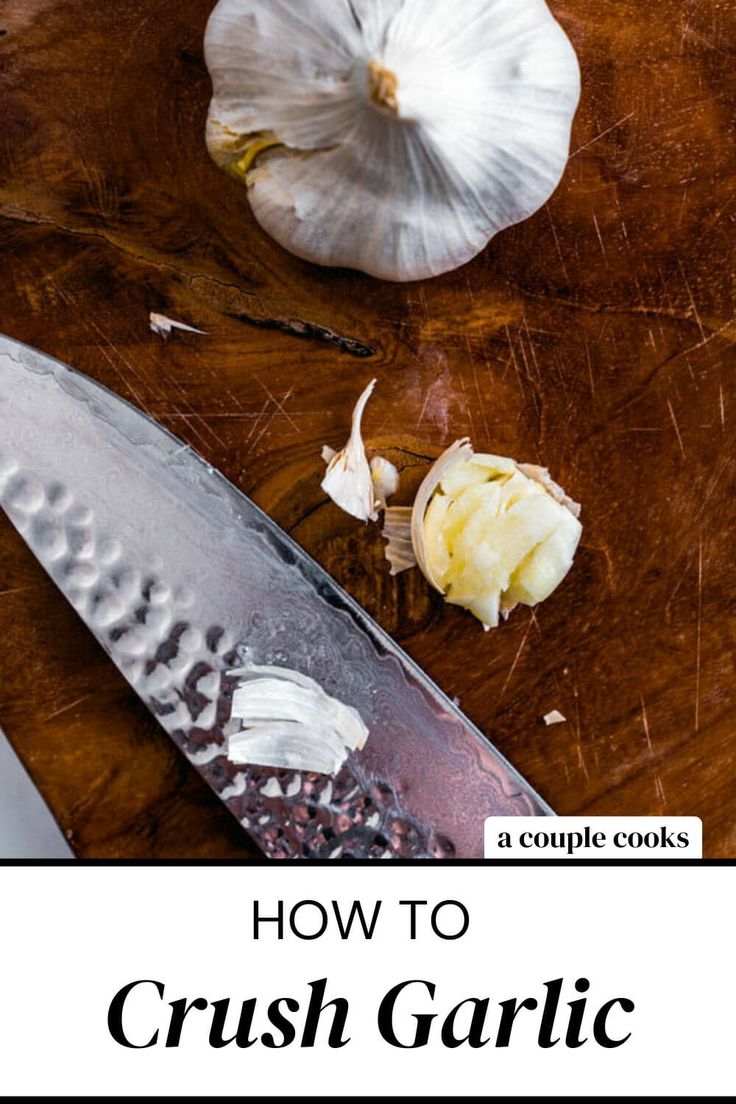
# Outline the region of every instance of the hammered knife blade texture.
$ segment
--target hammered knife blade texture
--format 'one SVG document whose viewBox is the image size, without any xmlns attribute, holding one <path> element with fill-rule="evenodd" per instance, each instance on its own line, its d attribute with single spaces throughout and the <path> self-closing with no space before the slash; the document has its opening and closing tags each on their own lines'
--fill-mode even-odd
<svg viewBox="0 0 736 1104">
<path fill-rule="evenodd" d="M 274 857 L 480 857 L 483 852 L 483 822 L 488 815 L 549 815 L 551 810 L 459 710 L 370 618 L 301 548 L 234 486 L 175 437 L 107 389 L 52 358 L 0 336 L 0 503 L 26 542 L 160 724 L 267 855 Z M 330 695 L 358 709 L 371 733 L 364 750 L 351 756 L 338 778 L 231 765 L 225 753 L 233 685 L 226 672 L 247 661 L 290 668 L 315 678 Z"/>
</svg>

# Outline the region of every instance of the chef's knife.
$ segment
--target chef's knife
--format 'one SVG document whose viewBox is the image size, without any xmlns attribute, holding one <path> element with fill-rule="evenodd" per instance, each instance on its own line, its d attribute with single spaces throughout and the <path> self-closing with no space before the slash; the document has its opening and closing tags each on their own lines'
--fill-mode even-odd
<svg viewBox="0 0 736 1104">
<path fill-rule="evenodd" d="M 53 579 L 162 726 L 266 854 L 273 857 L 477 857 L 483 854 L 483 820 L 490 815 L 549 815 L 551 810 L 459 710 L 367 615 L 303 550 L 246 497 L 184 444 L 112 392 L 57 361 L 15 341 L 0 337 L 0 504 Z M 371 733 L 363 750 L 352 754 L 338 778 L 238 766 L 228 761 L 226 735 L 233 686 L 227 672 L 244 662 L 281 666 L 311 676 L 333 697 L 357 709 Z"/>
<path fill-rule="evenodd" d="M 74 855 L 43 799 L 18 759 L 3 733 L 0 730 L 0 859 L 73 859 Z"/>
</svg>

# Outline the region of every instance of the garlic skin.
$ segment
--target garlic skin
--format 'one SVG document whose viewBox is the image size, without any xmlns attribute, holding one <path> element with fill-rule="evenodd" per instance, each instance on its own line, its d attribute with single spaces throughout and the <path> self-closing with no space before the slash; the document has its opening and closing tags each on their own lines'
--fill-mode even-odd
<svg viewBox="0 0 736 1104">
<path fill-rule="evenodd" d="M 153 333 L 166 339 L 170 337 L 173 331 L 181 331 L 206 336 L 206 332 L 189 325 L 172 319 L 164 315 L 154 312 L 149 312 L 149 327 Z"/>
<path fill-rule="evenodd" d="M 385 280 L 408 281 L 439 275 L 469 262 L 500 231 L 529 217 L 547 201 L 560 181 L 568 158 L 571 126 L 580 97 L 580 72 L 574 48 L 542 0 L 399 0 L 220 0 L 210 17 L 205 38 L 205 54 L 214 89 L 207 125 L 207 146 L 216 163 L 247 184 L 251 208 L 262 228 L 291 253 L 318 264 L 356 268 Z"/>
<path fill-rule="evenodd" d="M 370 734 L 357 710 L 329 696 L 314 679 L 289 669 L 269 666 L 251 666 L 228 673 L 240 680 L 233 694 L 231 718 L 242 725 L 228 736 L 228 759 L 233 763 L 334 775 L 338 773 L 351 751 L 362 748 Z"/>
<path fill-rule="evenodd" d="M 366 405 L 374 390 L 376 383 L 375 378 L 363 392 L 353 412 L 351 436 L 346 446 L 339 453 L 325 444 L 320 455 L 328 468 L 321 487 L 335 503 L 348 514 L 362 521 L 377 521 L 379 512 L 386 509 L 387 500 L 397 492 L 400 480 L 396 467 L 383 457 L 374 457 L 369 464 L 362 438 L 362 418 Z"/>
<path fill-rule="evenodd" d="M 388 507 L 385 513 L 384 525 L 382 534 L 387 543 L 385 551 L 385 556 L 391 567 L 390 574 L 394 576 L 418 565 L 411 535 L 412 507 Z"/>
<path fill-rule="evenodd" d="M 326 446 L 322 449 L 322 456 L 327 465 L 327 470 L 321 486 L 325 492 L 342 510 L 361 521 L 378 520 L 378 505 L 372 472 L 366 455 L 361 429 L 363 412 L 376 384 L 375 378 L 363 392 L 353 412 L 351 435 L 347 444 L 339 453 Z"/>
<path fill-rule="evenodd" d="M 435 462 L 420 488 L 410 514 L 397 508 L 387 510 L 384 534 L 389 543 L 386 552 L 393 574 L 412 566 L 412 554 L 429 583 L 442 594 L 447 602 L 468 609 L 490 630 L 519 604 L 534 606 L 549 597 L 570 570 L 582 533 L 578 507 L 550 477 L 546 469 L 519 465 L 510 458 L 475 453 L 467 439 L 457 441 Z"/>
<path fill-rule="evenodd" d="M 370 461 L 370 469 L 378 508 L 385 511 L 388 499 L 397 493 L 400 483 L 400 479 L 398 471 L 392 463 L 383 457 L 377 456 Z"/>
<path fill-rule="evenodd" d="M 544 724 L 548 727 L 567 723 L 567 718 L 558 710 L 554 709 L 548 713 L 543 718 Z"/>
</svg>

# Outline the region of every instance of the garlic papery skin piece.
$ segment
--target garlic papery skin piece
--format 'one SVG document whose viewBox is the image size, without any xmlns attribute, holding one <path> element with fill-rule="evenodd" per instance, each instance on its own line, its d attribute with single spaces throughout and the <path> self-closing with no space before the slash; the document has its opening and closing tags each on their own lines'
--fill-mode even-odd
<svg viewBox="0 0 736 1104">
<path fill-rule="evenodd" d="M 393 576 L 418 565 L 411 535 L 412 507 L 388 507 L 385 512 L 384 525 L 382 534 L 388 543 L 384 554 L 391 567 L 390 574 Z"/>
<path fill-rule="evenodd" d="M 246 183 L 253 214 L 266 232 L 292 253 L 319 264 L 356 268 L 386 280 L 407 281 L 431 277 L 458 267 L 476 256 L 496 233 L 532 215 L 549 199 L 562 177 L 569 151 L 571 126 L 580 96 L 580 72 L 573 46 L 542 0 L 338 0 L 220 0 L 209 19 L 204 49 L 214 91 L 208 118 L 207 144 L 214 161 Z"/>
<path fill-rule="evenodd" d="M 173 331 L 180 331 L 205 336 L 207 336 L 205 331 L 167 317 L 167 316 L 154 312 L 149 312 L 149 327 L 153 333 L 166 339 L 170 337 Z"/>
<path fill-rule="evenodd" d="M 467 439 L 456 443 L 437 460 L 420 487 L 411 515 L 411 542 L 417 562 L 428 581 L 451 603 L 470 610 L 490 630 L 518 604 L 533 606 L 549 597 L 570 570 L 582 533 L 578 508 L 550 478 L 546 470 L 527 465 L 526 472 L 510 458 L 474 453 Z"/>
<path fill-rule="evenodd" d="M 435 462 L 419 488 L 413 507 L 390 507 L 386 509 L 382 534 L 387 543 L 385 556 L 391 566 L 390 575 L 397 575 L 419 564 L 426 578 L 436 590 L 444 594 L 441 582 L 434 577 L 429 559 L 424 553 L 422 522 L 431 498 L 442 475 L 458 463 L 470 458 L 474 454 L 468 438 L 456 442 Z M 417 558 L 422 554 L 422 562 Z"/>
<path fill-rule="evenodd" d="M 242 727 L 228 736 L 228 758 L 232 763 L 311 772 L 334 776 L 339 772 L 350 752 L 362 748 L 370 733 L 356 709 L 329 696 L 314 679 L 286 668 L 256 665 L 229 672 L 230 676 L 239 680 L 232 699 L 231 720 L 239 721 Z"/>
<path fill-rule="evenodd" d="M 432 467 L 420 486 L 413 507 L 410 522 L 411 539 L 417 562 L 426 579 L 439 593 L 446 594 L 441 576 L 435 573 L 434 558 L 427 546 L 425 527 L 425 517 L 431 501 L 441 486 L 442 479 L 449 475 L 453 468 L 468 461 L 474 455 L 469 439 L 465 438 L 457 441 L 439 457 Z"/>
<path fill-rule="evenodd" d="M 559 710 L 555 709 L 547 713 L 543 718 L 544 723 L 547 727 L 567 723 L 567 719 Z"/>
<path fill-rule="evenodd" d="M 361 429 L 363 412 L 376 384 L 375 378 L 363 392 L 353 412 L 351 435 L 347 444 L 339 453 L 325 446 L 321 455 L 327 464 L 327 470 L 321 486 L 325 492 L 342 510 L 361 521 L 378 520 L 378 502 L 371 468 L 366 455 Z"/>
<path fill-rule="evenodd" d="M 371 473 L 377 505 L 380 510 L 386 510 L 388 499 L 394 496 L 399 489 L 400 479 L 398 471 L 392 463 L 383 457 L 377 456 L 371 459 L 370 466 Z"/>
</svg>

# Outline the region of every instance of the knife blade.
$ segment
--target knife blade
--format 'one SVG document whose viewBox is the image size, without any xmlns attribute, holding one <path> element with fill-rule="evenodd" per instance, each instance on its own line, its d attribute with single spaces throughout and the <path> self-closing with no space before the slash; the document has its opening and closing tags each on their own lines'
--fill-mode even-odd
<svg viewBox="0 0 736 1104">
<path fill-rule="evenodd" d="M 495 815 L 551 815 L 551 809 L 463 714 L 318 564 L 252 502 L 180 440 L 100 384 L 46 355 L 0 336 L 0 504 L 31 549 L 159 723 L 269 857 L 482 857 L 484 818 Z M 233 686 L 227 672 L 246 662 L 286 667 L 314 678 L 330 695 L 357 709 L 371 733 L 364 750 L 351 755 L 337 778 L 237 766 L 228 761 L 226 736 Z"/>
<path fill-rule="evenodd" d="M 74 859 L 74 855 L 42 797 L 23 767 L 2 731 L 0 731 L 0 859 Z"/>
</svg>

